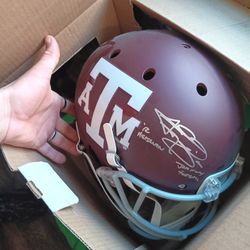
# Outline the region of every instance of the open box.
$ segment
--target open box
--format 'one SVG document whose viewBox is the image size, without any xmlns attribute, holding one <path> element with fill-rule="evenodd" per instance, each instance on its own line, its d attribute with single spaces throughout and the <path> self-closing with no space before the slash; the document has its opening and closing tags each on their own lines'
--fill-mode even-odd
<svg viewBox="0 0 250 250">
<path fill-rule="evenodd" d="M 61 49 L 61 58 L 58 69 L 83 47 L 95 38 L 101 43 L 121 33 L 140 28 L 134 17 L 135 13 L 142 12 L 146 16 L 140 16 L 136 19 L 149 16 L 164 26 L 165 25 L 185 34 L 203 44 L 220 58 L 234 74 L 245 93 L 246 98 L 250 100 L 249 76 L 250 72 L 249 43 L 250 18 L 249 1 L 215 0 L 211 1 L 179 0 L 174 1 L 166 0 L 151 1 L 147 0 L 135 0 L 131 2 L 123 0 L 91 0 L 85 1 L 75 0 L 63 2 L 57 0 L 49 1 L 38 1 L 17 2 L 13 3 L 7 1 L 3 3 L 0 10 L 2 19 L 1 34 L 2 38 L 1 42 L 0 77 L 3 86 L 21 74 L 34 63 L 39 53 L 43 38 L 47 34 L 53 34 L 58 41 Z M 95 198 L 93 191 L 84 178 L 84 168 L 82 159 L 69 159 L 65 166 L 57 166 L 50 161 L 51 166 L 78 197 L 79 203 L 54 212 L 55 216 L 81 240 L 91 249 L 134 249 L 143 244 L 134 237 L 132 231 L 128 232 L 114 223 L 106 210 Z M 250 228 L 248 223 L 250 208 L 250 187 L 246 173 L 233 191 L 234 199 L 225 198 L 225 203 L 217 214 L 216 218 L 207 228 L 191 239 L 175 247 L 182 247 L 186 249 L 209 249 L 213 247 L 241 249 L 246 249 L 250 244 L 248 233 Z M 11 169 L 15 171 L 22 165 L 29 162 L 48 161 L 39 154 L 29 150 L 3 146 L 2 150 L 6 160 Z M 160 249 L 173 249 L 174 247 L 167 242 L 156 247 Z M 53 187 L 54 183 L 50 184 L 47 190 L 40 190 L 43 194 Z M 149 25 L 141 20 L 140 25 Z M 143 248 L 151 248 L 145 244 Z"/>
</svg>

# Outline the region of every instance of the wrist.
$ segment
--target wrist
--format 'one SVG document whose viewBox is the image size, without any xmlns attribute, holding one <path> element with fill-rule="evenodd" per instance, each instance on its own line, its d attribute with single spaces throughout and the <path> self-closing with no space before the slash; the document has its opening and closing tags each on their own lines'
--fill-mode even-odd
<svg viewBox="0 0 250 250">
<path fill-rule="evenodd" d="M 0 144 L 2 144 L 7 134 L 8 129 L 10 121 L 11 112 L 10 101 L 9 87 L 7 86 L 0 89 Z"/>
</svg>

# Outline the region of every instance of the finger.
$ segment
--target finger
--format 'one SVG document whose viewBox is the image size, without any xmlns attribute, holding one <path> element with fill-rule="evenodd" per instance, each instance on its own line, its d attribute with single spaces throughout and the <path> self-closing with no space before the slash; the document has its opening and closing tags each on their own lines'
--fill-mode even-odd
<svg viewBox="0 0 250 250">
<path fill-rule="evenodd" d="M 76 143 L 73 142 L 67 138 L 62 134 L 58 131 L 56 131 L 56 134 L 52 140 L 50 140 L 50 144 L 51 144 L 59 148 L 64 150 L 64 151 L 76 156 L 80 155 L 79 154 L 76 149 Z"/>
<path fill-rule="evenodd" d="M 75 111 L 73 102 L 72 102 L 69 100 L 65 98 L 64 98 L 57 93 L 53 91 L 55 100 L 55 102 L 60 104 L 60 111 L 64 113 L 71 114 L 69 115 L 75 116 Z"/>
<path fill-rule="evenodd" d="M 58 163 L 59 164 L 63 164 L 66 160 L 66 159 L 65 155 L 53 148 L 49 143 L 46 143 L 39 148 L 37 150 L 43 155 L 54 162 Z"/>
<path fill-rule="evenodd" d="M 75 116 L 75 111 L 73 102 L 71 102 L 71 101 L 64 98 L 63 99 L 61 102 L 62 102 L 61 111 L 62 112 Z"/>
<path fill-rule="evenodd" d="M 43 72 L 44 75 L 51 75 L 53 72 L 59 60 L 60 54 L 59 46 L 56 40 L 53 36 L 49 35 L 45 37 L 45 50 L 42 56 L 38 62 L 33 66 L 31 70 L 33 70 L 38 71 L 35 73 Z"/>
<path fill-rule="evenodd" d="M 62 134 L 67 138 L 73 142 L 77 142 L 78 140 L 77 134 L 75 130 L 76 129 L 74 129 L 64 121 L 62 119 L 58 119 L 57 123 L 56 124 L 56 130 L 60 132 Z"/>
</svg>

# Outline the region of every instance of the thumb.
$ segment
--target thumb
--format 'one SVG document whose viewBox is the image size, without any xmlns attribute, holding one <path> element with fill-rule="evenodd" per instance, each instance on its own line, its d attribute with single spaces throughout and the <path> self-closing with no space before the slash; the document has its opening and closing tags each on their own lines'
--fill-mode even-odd
<svg viewBox="0 0 250 250">
<path fill-rule="evenodd" d="M 47 35 L 45 39 L 45 50 L 39 61 L 33 66 L 31 70 L 34 71 L 42 76 L 49 77 L 50 77 L 53 72 L 53 71 L 58 63 L 60 55 L 59 45 L 54 37 L 50 35 Z"/>
</svg>

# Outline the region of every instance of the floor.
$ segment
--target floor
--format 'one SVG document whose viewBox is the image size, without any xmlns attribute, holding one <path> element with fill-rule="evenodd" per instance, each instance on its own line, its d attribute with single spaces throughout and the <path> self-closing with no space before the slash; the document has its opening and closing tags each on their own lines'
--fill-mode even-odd
<svg viewBox="0 0 250 250">
<path fill-rule="evenodd" d="M 26 187 L 23 178 L 17 173 L 11 173 L 8 169 L 3 159 L 2 155 L 0 155 L 0 249 L 3 250 L 68 250 L 70 249 L 63 235 L 59 230 L 55 222 L 54 217 L 42 201 L 38 200 L 34 196 Z"/>
</svg>

